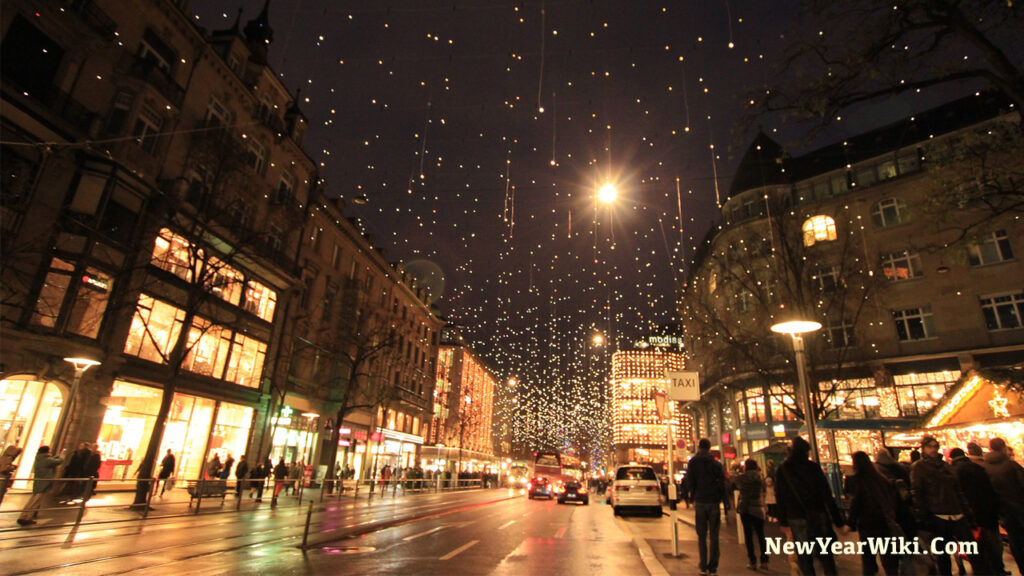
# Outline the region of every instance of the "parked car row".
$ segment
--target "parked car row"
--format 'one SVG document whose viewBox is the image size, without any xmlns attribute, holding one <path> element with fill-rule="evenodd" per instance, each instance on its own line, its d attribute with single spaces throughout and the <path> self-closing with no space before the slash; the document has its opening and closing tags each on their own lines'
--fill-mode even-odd
<svg viewBox="0 0 1024 576">
<path fill-rule="evenodd" d="M 617 516 L 627 512 L 647 512 L 654 515 L 661 516 L 664 499 L 661 489 L 661 485 L 653 468 L 645 465 L 625 465 L 617 467 L 613 482 L 606 490 L 606 502 L 613 507 L 613 514 Z M 527 494 L 529 499 L 541 498 L 556 499 L 561 504 L 576 502 L 589 505 L 589 494 L 585 485 L 577 481 L 553 481 L 545 477 L 538 476 L 531 479 L 527 485 Z"/>
</svg>

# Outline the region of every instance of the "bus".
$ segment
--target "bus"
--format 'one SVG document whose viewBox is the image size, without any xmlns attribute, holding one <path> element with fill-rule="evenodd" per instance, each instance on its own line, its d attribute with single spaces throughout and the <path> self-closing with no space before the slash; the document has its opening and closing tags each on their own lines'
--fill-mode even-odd
<svg viewBox="0 0 1024 576">
<path fill-rule="evenodd" d="M 525 488 L 531 478 L 528 463 L 524 460 L 516 460 L 511 463 L 508 471 L 507 480 L 508 486 L 512 488 Z"/>
<path fill-rule="evenodd" d="M 534 458 L 533 475 L 536 477 L 545 477 L 549 479 L 553 482 L 562 479 L 562 461 L 561 454 L 557 451 L 539 451 L 534 453 Z"/>
</svg>

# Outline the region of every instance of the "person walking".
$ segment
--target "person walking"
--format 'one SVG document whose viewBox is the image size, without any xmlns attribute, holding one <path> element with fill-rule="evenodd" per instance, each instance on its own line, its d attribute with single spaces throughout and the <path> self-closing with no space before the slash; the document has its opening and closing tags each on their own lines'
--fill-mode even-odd
<svg viewBox="0 0 1024 576">
<path fill-rule="evenodd" d="M 300 481 L 304 480 L 305 464 L 301 461 L 297 463 L 293 462 L 289 468 L 289 472 L 288 476 L 289 480 L 288 484 L 289 494 L 293 495 L 297 492 L 299 483 Z"/>
<path fill-rule="evenodd" d="M 873 539 L 913 537 L 904 533 L 897 520 L 897 511 L 899 504 L 899 496 L 891 481 L 881 474 L 865 452 L 859 451 L 852 455 L 854 475 L 847 479 L 847 491 L 852 497 L 848 520 L 848 528 L 858 531 L 860 541 L 866 543 Z M 863 576 L 874 576 L 878 571 L 878 563 L 874 554 L 870 552 L 869 544 L 865 544 L 864 553 L 860 555 Z M 881 554 L 881 562 L 886 576 L 895 576 L 899 575 L 900 557 L 893 553 Z"/>
<path fill-rule="evenodd" d="M 945 463 L 939 450 L 939 443 L 933 436 L 925 435 L 921 442 L 922 457 L 912 465 L 910 473 L 915 513 L 919 528 L 931 534 L 921 546 L 926 550 L 943 550 L 947 542 L 973 542 L 971 530 L 976 524 L 972 511 L 950 466 Z M 949 553 L 932 554 L 940 576 L 952 576 L 952 563 Z M 978 555 L 970 555 L 969 559 L 976 574 L 989 574 L 983 560 Z"/>
<path fill-rule="evenodd" d="M 160 468 L 158 475 L 158 480 L 162 480 L 160 494 L 161 498 L 168 487 L 167 484 L 173 475 L 176 467 L 176 459 L 171 449 L 168 449 L 166 454 L 161 461 Z"/>
<path fill-rule="evenodd" d="M 69 502 L 81 497 L 85 490 L 86 482 L 81 479 L 86 477 L 85 472 L 85 466 L 90 454 L 87 442 L 80 442 L 77 448 L 71 455 L 61 475 L 65 480 L 55 491 L 58 501 L 62 502 Z"/>
<path fill-rule="evenodd" d="M 89 500 L 94 494 L 98 484 L 99 470 L 102 464 L 102 456 L 98 444 L 86 444 L 89 450 L 84 467 L 84 477 L 89 478 L 83 497 L 85 500 Z"/>
<path fill-rule="evenodd" d="M 702 576 L 717 574 L 719 559 L 719 533 L 721 521 L 720 502 L 728 510 L 725 473 L 722 465 L 710 453 L 711 442 L 706 437 L 699 440 L 697 454 L 690 459 L 684 483 L 686 492 L 694 503 L 695 511 L 695 526 L 698 537 L 699 557 L 699 569 Z"/>
<path fill-rule="evenodd" d="M 240 457 L 238 464 L 235 468 L 236 485 L 235 490 L 237 500 L 242 498 L 242 494 L 248 483 L 247 477 L 250 471 L 246 455 L 242 454 Z"/>
<path fill-rule="evenodd" d="M 234 459 L 232 455 L 228 454 L 219 475 L 219 478 L 226 481 L 230 476 L 231 471 L 234 464 Z"/>
<path fill-rule="evenodd" d="M 765 484 L 765 488 L 764 499 L 766 507 L 766 520 L 772 522 L 777 521 L 777 504 L 775 488 L 775 480 L 774 476 L 766 476 L 764 480 Z"/>
<path fill-rule="evenodd" d="M 999 500 L 985 468 L 975 462 L 959 447 L 950 451 L 951 465 L 954 474 L 973 513 L 979 529 L 977 539 L 980 548 L 979 553 L 993 573 L 1000 575 L 1004 573 L 1003 548 L 999 528 Z"/>
<path fill-rule="evenodd" d="M 10 482 L 17 469 L 15 462 L 22 452 L 22 448 L 13 444 L 5 447 L 2 454 L 0 454 L 0 504 L 2 502 L 10 484 Z"/>
<path fill-rule="evenodd" d="M 39 448 L 33 464 L 33 485 L 31 497 L 17 520 L 18 524 L 24 526 L 35 524 L 38 511 L 51 488 L 58 468 L 64 461 L 64 457 L 50 457 L 50 447 L 44 445 Z"/>
<path fill-rule="evenodd" d="M 1010 450 L 1004 439 L 996 437 L 990 440 L 989 445 L 990 451 L 984 455 L 984 467 L 989 476 L 992 486 L 1000 501 L 1000 519 L 1007 533 L 1011 552 L 1019 571 L 1024 571 L 1024 467 L 1012 459 Z"/>
<path fill-rule="evenodd" d="M 271 468 L 271 461 L 267 457 L 262 464 L 258 464 L 249 474 L 251 480 L 249 484 L 251 498 L 255 490 L 256 496 L 255 502 L 259 503 L 262 502 L 262 496 L 265 486 L 265 479 L 269 476 Z"/>
<path fill-rule="evenodd" d="M 278 464 L 273 469 L 274 487 L 272 503 L 276 505 L 279 494 L 285 486 L 289 471 L 287 466 L 283 457 L 281 457 Z"/>
<path fill-rule="evenodd" d="M 744 471 L 735 478 L 738 494 L 737 512 L 739 513 L 743 528 L 744 536 L 748 559 L 747 569 L 755 570 L 759 567 L 755 553 L 754 539 L 755 533 L 760 551 L 760 568 L 764 569 L 768 568 L 769 558 L 767 554 L 764 526 L 765 517 L 764 504 L 765 480 L 762 476 L 757 461 L 749 458 L 744 464 Z"/>
<path fill-rule="evenodd" d="M 835 576 L 837 570 L 835 560 L 831 552 L 813 544 L 820 538 L 837 538 L 832 525 L 843 526 L 843 520 L 826 478 L 820 466 L 809 458 L 810 444 L 798 435 L 791 442 L 789 455 L 776 471 L 776 494 L 779 523 L 787 537 L 797 542 L 808 542 L 812 544 L 810 553 L 797 554 L 797 562 L 803 576 L 815 576 L 814 558 L 818 558 L 826 576 Z"/>
</svg>

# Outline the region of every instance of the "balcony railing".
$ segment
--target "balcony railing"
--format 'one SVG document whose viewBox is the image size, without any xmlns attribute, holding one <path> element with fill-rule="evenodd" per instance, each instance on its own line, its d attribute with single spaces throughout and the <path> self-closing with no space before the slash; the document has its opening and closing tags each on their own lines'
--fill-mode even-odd
<svg viewBox="0 0 1024 576">
<path fill-rule="evenodd" d="M 154 62 L 129 53 L 125 53 L 115 67 L 116 74 L 134 78 L 149 85 L 166 98 L 173 107 L 180 108 L 185 91 L 162 69 Z"/>
</svg>

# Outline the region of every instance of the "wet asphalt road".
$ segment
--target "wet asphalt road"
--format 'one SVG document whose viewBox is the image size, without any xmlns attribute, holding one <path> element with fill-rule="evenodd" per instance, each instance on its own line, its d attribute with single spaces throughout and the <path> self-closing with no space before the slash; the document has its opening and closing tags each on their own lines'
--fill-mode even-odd
<svg viewBox="0 0 1024 576">
<path fill-rule="evenodd" d="M 300 549 L 306 515 L 306 507 L 206 515 L 82 527 L 71 546 L 65 545 L 67 530 L 37 530 L 5 535 L 0 552 L 3 574 L 353 574 L 554 575 L 575 574 L 648 576 L 625 520 L 613 518 L 610 508 L 595 502 L 588 506 L 560 505 L 552 501 L 532 500 L 509 490 L 489 490 L 449 494 L 424 494 L 384 500 L 342 500 L 314 513 L 306 552 Z"/>
</svg>

